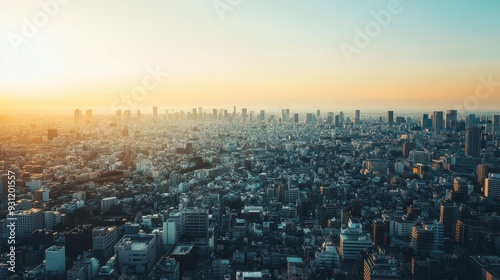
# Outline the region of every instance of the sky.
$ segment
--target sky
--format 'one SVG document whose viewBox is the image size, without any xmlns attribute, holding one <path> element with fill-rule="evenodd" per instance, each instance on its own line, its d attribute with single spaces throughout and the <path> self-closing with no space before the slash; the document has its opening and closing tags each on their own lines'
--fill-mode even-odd
<svg viewBox="0 0 500 280">
<path fill-rule="evenodd" d="M 247 107 L 254 110 L 287 108 L 310 110 L 387 110 L 402 111 L 458 109 L 462 111 L 498 110 L 500 103 L 500 29 L 500 1 L 430 0 L 351 0 L 284 1 L 274 0 L 155 0 L 143 1 L 121 0 L 36 0 L 0 0 L 0 110 L 4 112 L 18 111 L 91 109 L 111 112 L 117 109 L 147 110 L 156 105 L 160 110 L 198 107 L 217 108 Z"/>
</svg>

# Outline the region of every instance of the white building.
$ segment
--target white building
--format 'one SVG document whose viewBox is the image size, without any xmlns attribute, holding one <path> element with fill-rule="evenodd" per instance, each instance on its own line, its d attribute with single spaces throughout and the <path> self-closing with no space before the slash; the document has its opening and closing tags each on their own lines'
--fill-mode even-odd
<svg viewBox="0 0 500 280">
<path fill-rule="evenodd" d="M 177 225 L 175 221 L 167 221 L 163 223 L 162 242 L 163 245 L 174 245 L 177 241 Z"/>
<path fill-rule="evenodd" d="M 366 248 L 370 248 L 372 245 L 371 239 L 369 234 L 363 233 L 362 225 L 359 220 L 350 218 L 348 223 L 348 227 L 341 230 L 340 239 L 340 254 L 344 260 L 355 260 L 359 259 L 359 253 Z"/>
<path fill-rule="evenodd" d="M 156 256 L 156 235 L 152 234 L 133 234 L 125 235 L 114 247 L 115 254 L 119 270 L 122 273 L 145 274 L 153 268 L 154 263 Z"/>
<path fill-rule="evenodd" d="M 63 222 L 63 218 L 65 215 L 60 213 L 59 211 L 45 211 L 44 214 L 44 227 L 48 230 L 53 230 L 53 228 L 54 226 L 62 223 Z"/>
<path fill-rule="evenodd" d="M 45 267 L 46 271 L 52 274 L 56 274 L 59 276 L 65 275 L 64 274 L 66 270 L 66 262 L 65 247 L 61 246 L 54 246 L 56 245 L 49 247 L 45 252 L 45 261 L 46 259 Z"/>
<path fill-rule="evenodd" d="M 92 239 L 93 243 L 92 248 L 102 262 L 106 261 L 112 256 L 114 251 L 113 248 L 116 243 L 118 238 L 118 234 L 117 230 L 115 226 L 111 226 L 109 227 L 98 227 L 93 229 L 92 234 Z"/>
<path fill-rule="evenodd" d="M 14 211 L 13 215 L 9 215 L 9 218 L 17 219 L 16 222 L 16 230 L 15 228 L 16 236 L 16 240 L 23 240 L 31 238 L 32 233 L 37 230 L 44 228 L 43 221 L 43 213 L 41 209 L 32 208 L 24 211 Z"/>
</svg>

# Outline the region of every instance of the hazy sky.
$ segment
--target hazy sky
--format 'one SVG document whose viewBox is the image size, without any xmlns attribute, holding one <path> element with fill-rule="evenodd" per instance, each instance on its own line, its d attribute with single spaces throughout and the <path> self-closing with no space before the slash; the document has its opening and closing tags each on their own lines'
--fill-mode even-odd
<svg viewBox="0 0 500 280">
<path fill-rule="evenodd" d="M 115 107 L 123 107 L 126 100 L 132 110 L 158 105 L 160 109 L 188 107 L 220 108 L 235 105 L 239 107 L 278 109 L 282 108 L 348 110 L 355 108 L 366 110 L 454 109 L 454 106 L 468 104 L 465 108 L 477 110 L 497 110 L 500 106 L 500 1 L 430 0 L 311 1 L 245 0 L 152 0 L 146 1 L 112 0 L 66 0 L 64 5 L 54 0 L 0 0 L 0 109 L 4 111 L 19 109 L 93 108 L 111 111 Z M 479 77 L 493 81 L 481 88 Z M 390 19 L 382 16 L 379 24 L 375 14 L 390 15 Z M 155 79 L 150 77 L 150 71 L 160 72 Z M 353 53 L 346 56 L 346 45 Z M 53 3 L 45 8 L 39 3 Z M 361 40 L 366 35 L 370 42 Z M 480 94 L 475 98 L 476 88 Z"/>
</svg>

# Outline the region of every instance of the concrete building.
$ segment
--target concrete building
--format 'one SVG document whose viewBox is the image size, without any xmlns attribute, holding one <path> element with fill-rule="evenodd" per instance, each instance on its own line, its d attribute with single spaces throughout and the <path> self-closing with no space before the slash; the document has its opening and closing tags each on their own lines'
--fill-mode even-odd
<svg viewBox="0 0 500 280">
<path fill-rule="evenodd" d="M 156 235 L 152 234 L 139 234 L 135 235 L 125 235 L 114 247 L 115 255 L 119 270 L 122 273 L 141 274 L 145 274 L 152 269 L 156 255 Z"/>
<path fill-rule="evenodd" d="M 66 270 L 66 259 L 65 248 L 62 246 L 56 246 L 54 245 L 45 250 L 45 261 L 46 259 L 45 267 L 46 271 L 51 275 L 55 275 L 59 278 L 65 274 Z"/>
<path fill-rule="evenodd" d="M 359 259 L 359 253 L 365 249 L 372 247 L 372 242 L 369 234 L 363 233 L 363 229 L 361 224 L 359 220 L 351 218 L 348 223 L 348 227 L 341 230 L 340 239 L 340 254 L 343 260 L 355 260 Z"/>
</svg>

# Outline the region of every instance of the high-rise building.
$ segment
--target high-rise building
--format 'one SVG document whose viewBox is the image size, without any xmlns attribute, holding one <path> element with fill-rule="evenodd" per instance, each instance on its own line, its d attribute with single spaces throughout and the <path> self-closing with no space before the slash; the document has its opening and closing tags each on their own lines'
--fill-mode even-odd
<svg viewBox="0 0 500 280">
<path fill-rule="evenodd" d="M 86 109 L 86 124 L 90 124 L 92 119 L 92 110 L 88 109 L 87 111 Z"/>
<path fill-rule="evenodd" d="M 209 227 L 209 222 L 208 218 L 209 214 L 207 209 L 203 209 L 193 208 L 190 207 L 185 209 L 185 215 L 184 236 L 194 239 L 198 242 L 206 242 L 208 238 L 209 230 L 208 225 Z"/>
<path fill-rule="evenodd" d="M 383 246 L 385 242 L 385 229 L 384 222 L 381 220 L 373 220 L 372 223 L 372 240 L 373 238 L 372 244 L 375 246 Z"/>
<path fill-rule="evenodd" d="M 118 239 L 118 232 L 116 226 L 112 226 L 106 227 L 107 226 L 102 226 L 93 229 L 92 234 L 92 249 L 95 255 L 98 259 L 101 265 L 105 264 L 108 259 L 115 253 L 113 249 Z"/>
<path fill-rule="evenodd" d="M 55 245 L 45 250 L 45 269 L 48 273 L 52 275 L 56 275 L 56 278 L 60 278 L 63 277 L 66 270 L 66 263 L 65 248 L 62 246 L 55 246 Z"/>
<path fill-rule="evenodd" d="M 386 120 L 388 124 L 392 124 L 394 121 L 393 116 L 394 118 L 394 112 L 392 111 L 387 111 Z"/>
<path fill-rule="evenodd" d="M 452 229 L 460 215 L 459 208 L 458 206 L 451 201 L 443 201 L 440 207 L 440 222 L 443 224 L 444 228 L 444 234 L 447 236 L 451 235 L 452 231 Z"/>
<path fill-rule="evenodd" d="M 474 126 L 475 124 L 475 114 L 470 114 L 466 116 L 466 128 L 471 127 L 469 126 Z"/>
<path fill-rule="evenodd" d="M 242 108 L 242 118 L 245 123 L 246 121 L 248 116 L 247 115 L 247 108 Z"/>
<path fill-rule="evenodd" d="M 422 115 L 421 126 L 422 130 L 427 129 L 432 127 L 432 120 L 429 119 L 428 114 L 424 114 Z"/>
<path fill-rule="evenodd" d="M 438 131 L 443 129 L 444 122 L 443 117 L 443 112 L 441 111 L 434 111 L 433 114 L 432 122 L 432 126 L 433 130 Z"/>
<path fill-rule="evenodd" d="M 480 157 L 481 151 L 481 129 L 480 129 L 476 127 L 469 127 L 466 132 L 465 139 L 465 155 L 467 156 L 476 157 Z"/>
<path fill-rule="evenodd" d="M 57 129 L 48 129 L 48 139 L 49 141 L 52 140 L 58 136 L 58 132 Z"/>
<path fill-rule="evenodd" d="M 411 151 L 415 149 L 416 148 L 416 144 L 412 142 L 404 142 L 403 144 L 402 151 L 403 155 L 405 158 L 409 157 Z"/>
<path fill-rule="evenodd" d="M 355 116 L 354 123 L 356 124 L 360 124 L 360 110 L 355 110 Z"/>
<path fill-rule="evenodd" d="M 158 114 L 158 110 L 157 106 L 154 106 L 153 109 L 153 119 L 157 119 Z"/>
<path fill-rule="evenodd" d="M 350 218 L 348 222 L 348 227 L 341 230 L 339 252 L 343 259 L 344 260 L 359 260 L 359 253 L 365 249 L 372 247 L 371 237 L 367 234 L 363 233 L 362 225 L 358 219 Z"/>
<path fill-rule="evenodd" d="M 493 115 L 492 118 L 492 132 L 493 136 L 499 136 L 500 134 L 500 115 Z"/>
<path fill-rule="evenodd" d="M 82 118 L 82 111 L 80 109 L 76 109 L 74 112 L 74 119 L 75 125 L 79 126 L 81 124 Z"/>
<path fill-rule="evenodd" d="M 471 219 L 459 219 L 456 224 L 455 237 L 455 241 L 466 248 L 471 254 L 477 255 L 481 255 L 483 252 L 483 240 L 485 239 L 486 231 L 482 224 L 479 220 Z"/>
<path fill-rule="evenodd" d="M 487 178 L 484 181 L 484 196 L 490 198 L 500 198 L 500 173 L 489 173 Z"/>
<path fill-rule="evenodd" d="M 265 122 L 265 110 L 261 110 L 260 112 L 260 116 L 259 119 L 261 122 Z"/>
<path fill-rule="evenodd" d="M 177 241 L 177 225 L 176 221 L 172 220 L 170 220 L 163 222 L 162 240 L 162 244 L 165 245 L 174 245 Z"/>
<path fill-rule="evenodd" d="M 447 130 L 451 130 L 453 131 L 457 129 L 457 110 L 448 110 L 446 114 L 446 120 L 445 125 Z"/>
<path fill-rule="evenodd" d="M 295 113 L 294 116 L 294 123 L 298 123 L 299 121 L 299 114 Z"/>
</svg>

